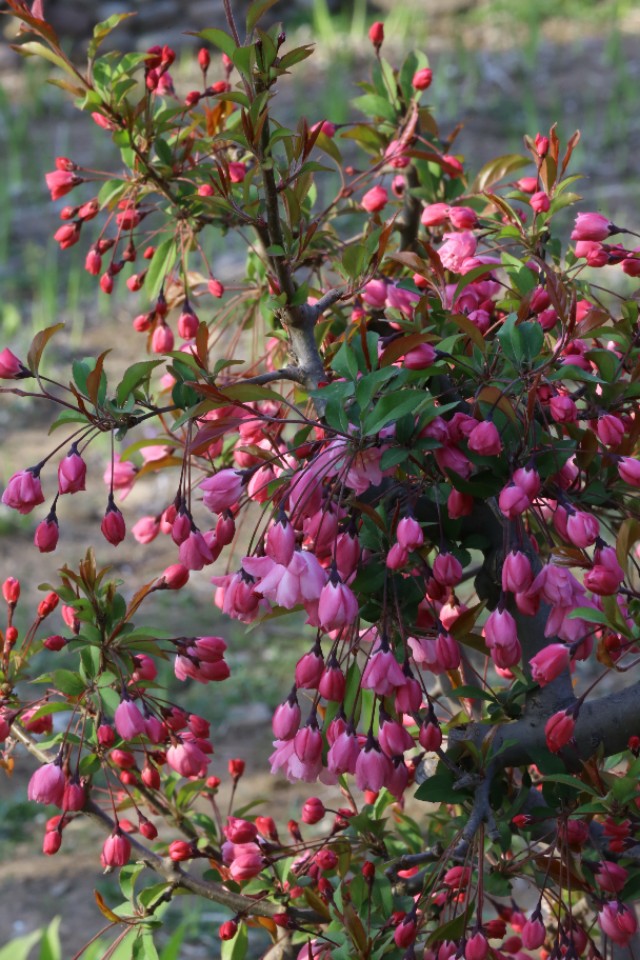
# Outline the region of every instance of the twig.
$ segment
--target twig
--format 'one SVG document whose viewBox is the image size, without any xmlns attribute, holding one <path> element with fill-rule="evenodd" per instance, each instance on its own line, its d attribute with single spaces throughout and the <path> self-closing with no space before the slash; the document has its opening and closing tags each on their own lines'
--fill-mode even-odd
<svg viewBox="0 0 640 960">
<path fill-rule="evenodd" d="M 133 849 L 139 854 L 138 860 L 178 888 L 188 891 L 203 898 L 226 906 L 237 915 L 271 917 L 283 912 L 283 905 L 243 896 L 229 891 L 221 884 L 196 878 L 182 869 L 168 857 L 162 857 L 148 848 L 135 837 L 128 833 L 127 837 Z M 52 763 L 55 758 L 42 749 L 18 724 L 14 723 L 11 729 L 12 736 L 22 744 L 37 759 L 42 763 Z M 116 828 L 116 822 L 94 802 L 89 800 L 81 813 L 112 833 Z M 292 917 L 298 921 L 315 922 L 320 918 L 311 911 L 289 911 Z"/>
</svg>

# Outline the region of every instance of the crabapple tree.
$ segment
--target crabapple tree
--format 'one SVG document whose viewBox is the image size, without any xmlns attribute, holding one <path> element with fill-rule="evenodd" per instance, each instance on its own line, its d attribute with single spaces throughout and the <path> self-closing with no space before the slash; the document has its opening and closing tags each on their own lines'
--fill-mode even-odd
<svg viewBox="0 0 640 960">
<path fill-rule="evenodd" d="M 224 957 L 244 957 L 259 925 L 273 938 L 265 956 L 307 959 L 598 958 L 633 946 L 640 881 L 640 685 L 638 671 L 640 427 L 640 331 L 636 285 L 640 264 L 631 226 L 579 211 L 569 238 L 567 209 L 580 202 L 569 168 L 578 133 L 562 144 L 556 131 L 524 137 L 525 154 L 502 156 L 468 177 L 451 135 L 440 131 L 428 103 L 433 74 L 421 52 L 397 64 L 385 60 L 383 23 L 371 27 L 371 71 L 348 122 L 279 116 L 277 92 L 313 49 L 291 46 L 280 24 L 261 30 L 260 17 L 272 3 L 254 2 L 241 31 L 227 0 L 228 30 L 203 29 L 197 61 L 201 81 L 194 90 L 178 90 L 170 45 L 124 55 L 100 50 L 121 16 L 97 25 L 82 68 L 67 58 L 40 5 L 7 0 L 20 25 L 16 49 L 51 62 L 57 82 L 114 146 L 112 175 L 59 156 L 45 181 L 54 203 L 64 198 L 56 241 L 81 257 L 105 296 L 125 284 L 141 303 L 127 335 L 132 363 L 115 376 L 106 353 L 74 362 L 71 373 L 44 377 L 40 357 L 61 324 L 39 331 L 25 355 L 6 344 L 0 354 L 1 392 L 59 408 L 50 452 L 7 479 L 4 506 L 36 517 L 34 554 L 64 549 L 70 498 L 104 482 L 86 469 L 85 451 L 102 434 L 111 438 L 100 536 L 122 555 L 130 542 L 167 538 L 174 561 L 145 585 L 114 580 L 89 551 L 79 566 L 64 565 L 22 632 L 13 624 L 21 584 L 5 579 L 0 730 L 5 768 L 21 744 L 39 761 L 27 795 L 58 810 L 45 825 L 44 854 L 55 855 L 73 818 L 88 816 L 103 826 L 102 865 L 119 871 L 125 903 L 101 906 L 134 957 L 154 957 L 153 934 L 173 896 L 186 891 L 225 906 L 230 914 L 219 930 Z M 171 659 L 181 685 L 223 683 L 229 674 L 224 636 L 173 636 L 152 626 L 158 592 L 189 590 L 190 574 L 211 567 L 214 603 L 228 617 L 251 625 L 287 613 L 306 621 L 300 659 L 273 717 L 272 773 L 309 784 L 309 798 L 288 826 L 252 809 L 221 813 L 209 720 L 170 700 L 157 679 L 158 661 Z M 235 237 L 245 254 L 225 290 L 208 240 L 216 233 Z M 135 484 L 148 485 L 148 515 L 128 517 L 121 500 Z M 228 766 L 233 798 L 245 767 L 240 759 Z M 157 503 L 159 474 L 172 486 L 170 499 Z M 105 328 L 105 347 L 123 331 Z"/>
</svg>

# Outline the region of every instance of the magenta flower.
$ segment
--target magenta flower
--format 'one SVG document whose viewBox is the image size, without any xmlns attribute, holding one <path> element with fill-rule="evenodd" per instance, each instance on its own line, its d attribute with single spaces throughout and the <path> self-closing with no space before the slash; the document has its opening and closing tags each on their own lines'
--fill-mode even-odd
<svg viewBox="0 0 640 960">
<path fill-rule="evenodd" d="M 531 671 L 534 681 L 543 686 L 549 683 L 563 672 L 569 666 L 570 658 L 569 649 L 563 644 L 553 643 L 546 646 L 530 660 Z"/>
<path fill-rule="evenodd" d="M 328 582 L 323 588 L 319 597 L 318 616 L 320 623 L 324 629 L 328 631 L 337 630 L 354 622 L 359 612 L 357 599 L 351 589 L 342 583 L 335 569 Z"/>
<path fill-rule="evenodd" d="M 23 365 L 17 356 L 8 348 L 4 348 L 0 353 L 0 379 L 18 379 L 30 375 L 30 373 Z"/>
<path fill-rule="evenodd" d="M 364 194 L 361 201 L 361 205 L 365 211 L 372 213 L 381 211 L 386 205 L 388 201 L 388 193 L 386 189 L 380 185 L 376 185 Z"/>
<path fill-rule="evenodd" d="M 577 213 L 574 228 L 571 234 L 571 239 L 579 241 L 602 241 L 608 238 L 612 233 L 616 232 L 613 223 L 604 216 L 593 212 Z"/>
<path fill-rule="evenodd" d="M 57 762 L 42 765 L 34 772 L 29 781 L 27 794 L 29 800 L 43 804 L 53 804 L 60 807 L 62 803 L 65 786 L 65 776 L 61 767 Z"/>
<path fill-rule="evenodd" d="M 28 514 L 38 505 L 45 501 L 39 476 L 41 467 L 31 467 L 18 472 L 11 477 L 2 496 L 2 503 L 24 515 Z"/>
<path fill-rule="evenodd" d="M 575 720 L 573 716 L 565 711 L 561 710 L 552 715 L 547 721 L 545 725 L 545 736 L 548 749 L 554 753 L 558 753 L 570 741 L 573 736 L 575 728 Z"/>
<path fill-rule="evenodd" d="M 369 790 L 377 792 L 391 779 L 392 767 L 389 758 L 383 753 L 374 737 L 370 734 L 363 750 L 359 753 L 356 763 L 355 775 L 358 788 L 362 790 Z"/>
<path fill-rule="evenodd" d="M 104 842 L 101 859 L 105 867 L 121 867 L 126 865 L 129 859 L 131 852 L 131 843 L 123 832 L 117 828 Z"/>
<path fill-rule="evenodd" d="M 129 699 L 123 699 L 115 711 L 114 720 L 114 724 L 119 735 L 123 740 L 130 740 L 145 733 L 145 720 L 142 714 L 134 702 Z"/>
<path fill-rule="evenodd" d="M 168 765 L 183 777 L 199 777 L 206 775 L 206 769 L 210 761 L 205 754 L 194 741 L 183 741 L 168 748 L 166 755 Z"/>
<path fill-rule="evenodd" d="M 71 494 L 85 490 L 86 470 L 86 465 L 73 446 L 69 453 L 60 463 L 58 467 L 59 494 L 64 494 L 68 493 Z"/>
</svg>

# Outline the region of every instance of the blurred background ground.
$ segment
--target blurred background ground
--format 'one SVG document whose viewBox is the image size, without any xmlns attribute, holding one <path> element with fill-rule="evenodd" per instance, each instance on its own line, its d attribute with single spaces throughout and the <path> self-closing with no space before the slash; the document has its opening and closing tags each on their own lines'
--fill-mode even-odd
<svg viewBox="0 0 640 960">
<path fill-rule="evenodd" d="M 556 120 L 562 141 L 578 127 L 583 133 L 572 168 L 587 175 L 577 189 L 590 198 L 584 208 L 627 220 L 640 208 L 640 114 L 638 110 L 640 5 L 629 0 L 420 0 L 328 3 L 324 0 L 280 1 L 273 12 L 284 20 L 290 44 L 316 41 L 318 54 L 301 66 L 279 95 L 278 110 L 284 122 L 301 113 L 342 123 L 350 113 L 346 98 L 357 94 L 356 81 L 366 74 L 371 54 L 365 31 L 374 19 L 385 20 L 385 56 L 394 63 L 415 46 L 428 53 L 436 77 L 428 96 L 445 135 L 459 122 L 465 124 L 454 149 L 466 156 L 470 173 L 497 154 L 520 151 L 523 133 L 545 132 Z M 108 170 L 118 164 L 107 137 L 64 101 L 61 91 L 47 84 L 48 69 L 33 61 L 22 62 L 9 48 L 13 25 L 7 19 L 0 55 L 0 343 L 22 354 L 35 331 L 63 319 L 69 334 L 58 349 L 54 366 L 116 346 L 107 366 L 119 371 L 131 353 L 133 300 L 96 294 L 96 282 L 85 273 L 77 249 L 61 256 L 51 237 L 59 222 L 42 179 L 60 153 Z M 277 807 L 280 821 L 298 815 L 301 792 L 268 775 L 270 709 L 287 693 L 293 665 L 307 643 L 298 622 L 286 620 L 248 634 L 236 623 L 224 622 L 211 603 L 210 571 L 193 577 L 189 597 L 162 597 L 155 612 L 168 630 L 194 633 L 221 633 L 229 640 L 232 679 L 219 686 L 190 690 L 188 707 L 212 719 L 216 752 L 212 772 L 222 774 L 229 756 L 243 755 L 250 771 L 241 788 L 245 799 L 263 794 L 270 812 Z M 74 825 L 66 834 L 63 852 L 45 860 L 24 798 L 29 763 L 10 780 L 0 773 L 0 946 L 62 914 L 62 957 L 68 960 L 104 923 L 90 894 L 93 886 L 114 897 L 114 880 L 99 877 L 97 836 L 87 824 Z M 95 537 L 106 499 L 101 479 L 106 451 L 93 450 L 89 462 L 92 490 L 61 512 L 61 553 L 69 563 L 78 561 L 91 541 L 97 544 L 99 561 L 112 562 L 118 555 Z M 0 398 L 0 486 L 16 470 L 42 457 L 43 429 L 52 412 L 8 398 Z M 37 583 L 55 578 L 58 557 L 36 558 L 31 542 L 34 520 L 0 512 L 0 577 L 19 576 L 30 599 L 38 598 Z M 125 35 L 126 44 L 164 42 L 180 47 L 175 86 L 185 91 L 195 85 L 194 46 L 181 31 L 207 23 L 177 21 L 170 0 L 139 0 L 130 7 L 147 17 L 145 30 Z M 216 957 L 215 929 L 222 916 L 207 908 L 198 925 L 195 906 L 181 905 L 175 921 L 188 924 L 180 957 Z M 116 572 L 129 586 L 154 577 L 175 555 L 164 539 L 147 548 L 132 545 L 126 565 L 115 560 Z M 55 2 L 52 9 L 75 35 L 67 41 L 77 52 L 98 8 L 109 13 L 127 9 L 127 3 Z M 147 511 L 147 502 L 168 502 L 172 492 L 155 479 L 135 489 L 125 507 L 129 524 Z M 225 281 L 234 279 L 239 253 L 214 240 L 216 274 Z M 220 25 L 221 0 L 195 4 L 201 17 L 211 11 L 210 25 Z"/>
</svg>

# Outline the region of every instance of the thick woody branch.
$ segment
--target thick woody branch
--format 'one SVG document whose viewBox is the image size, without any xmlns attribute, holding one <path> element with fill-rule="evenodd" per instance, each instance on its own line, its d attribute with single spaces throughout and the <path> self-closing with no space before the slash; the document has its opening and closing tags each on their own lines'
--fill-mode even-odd
<svg viewBox="0 0 640 960">
<path fill-rule="evenodd" d="M 640 681 L 623 690 L 583 704 L 577 718 L 573 743 L 568 745 L 561 753 L 569 769 L 580 769 L 582 762 L 601 750 L 604 756 L 611 756 L 626 748 L 630 730 L 640 726 Z M 527 765 L 535 762 L 535 755 L 547 750 L 544 728 L 544 718 L 533 712 L 519 720 L 502 725 L 492 739 L 490 755 L 498 768 Z M 449 745 L 453 748 L 463 746 L 465 742 L 473 742 L 479 750 L 485 739 L 496 728 L 492 725 L 479 723 L 450 731 Z"/>
</svg>

